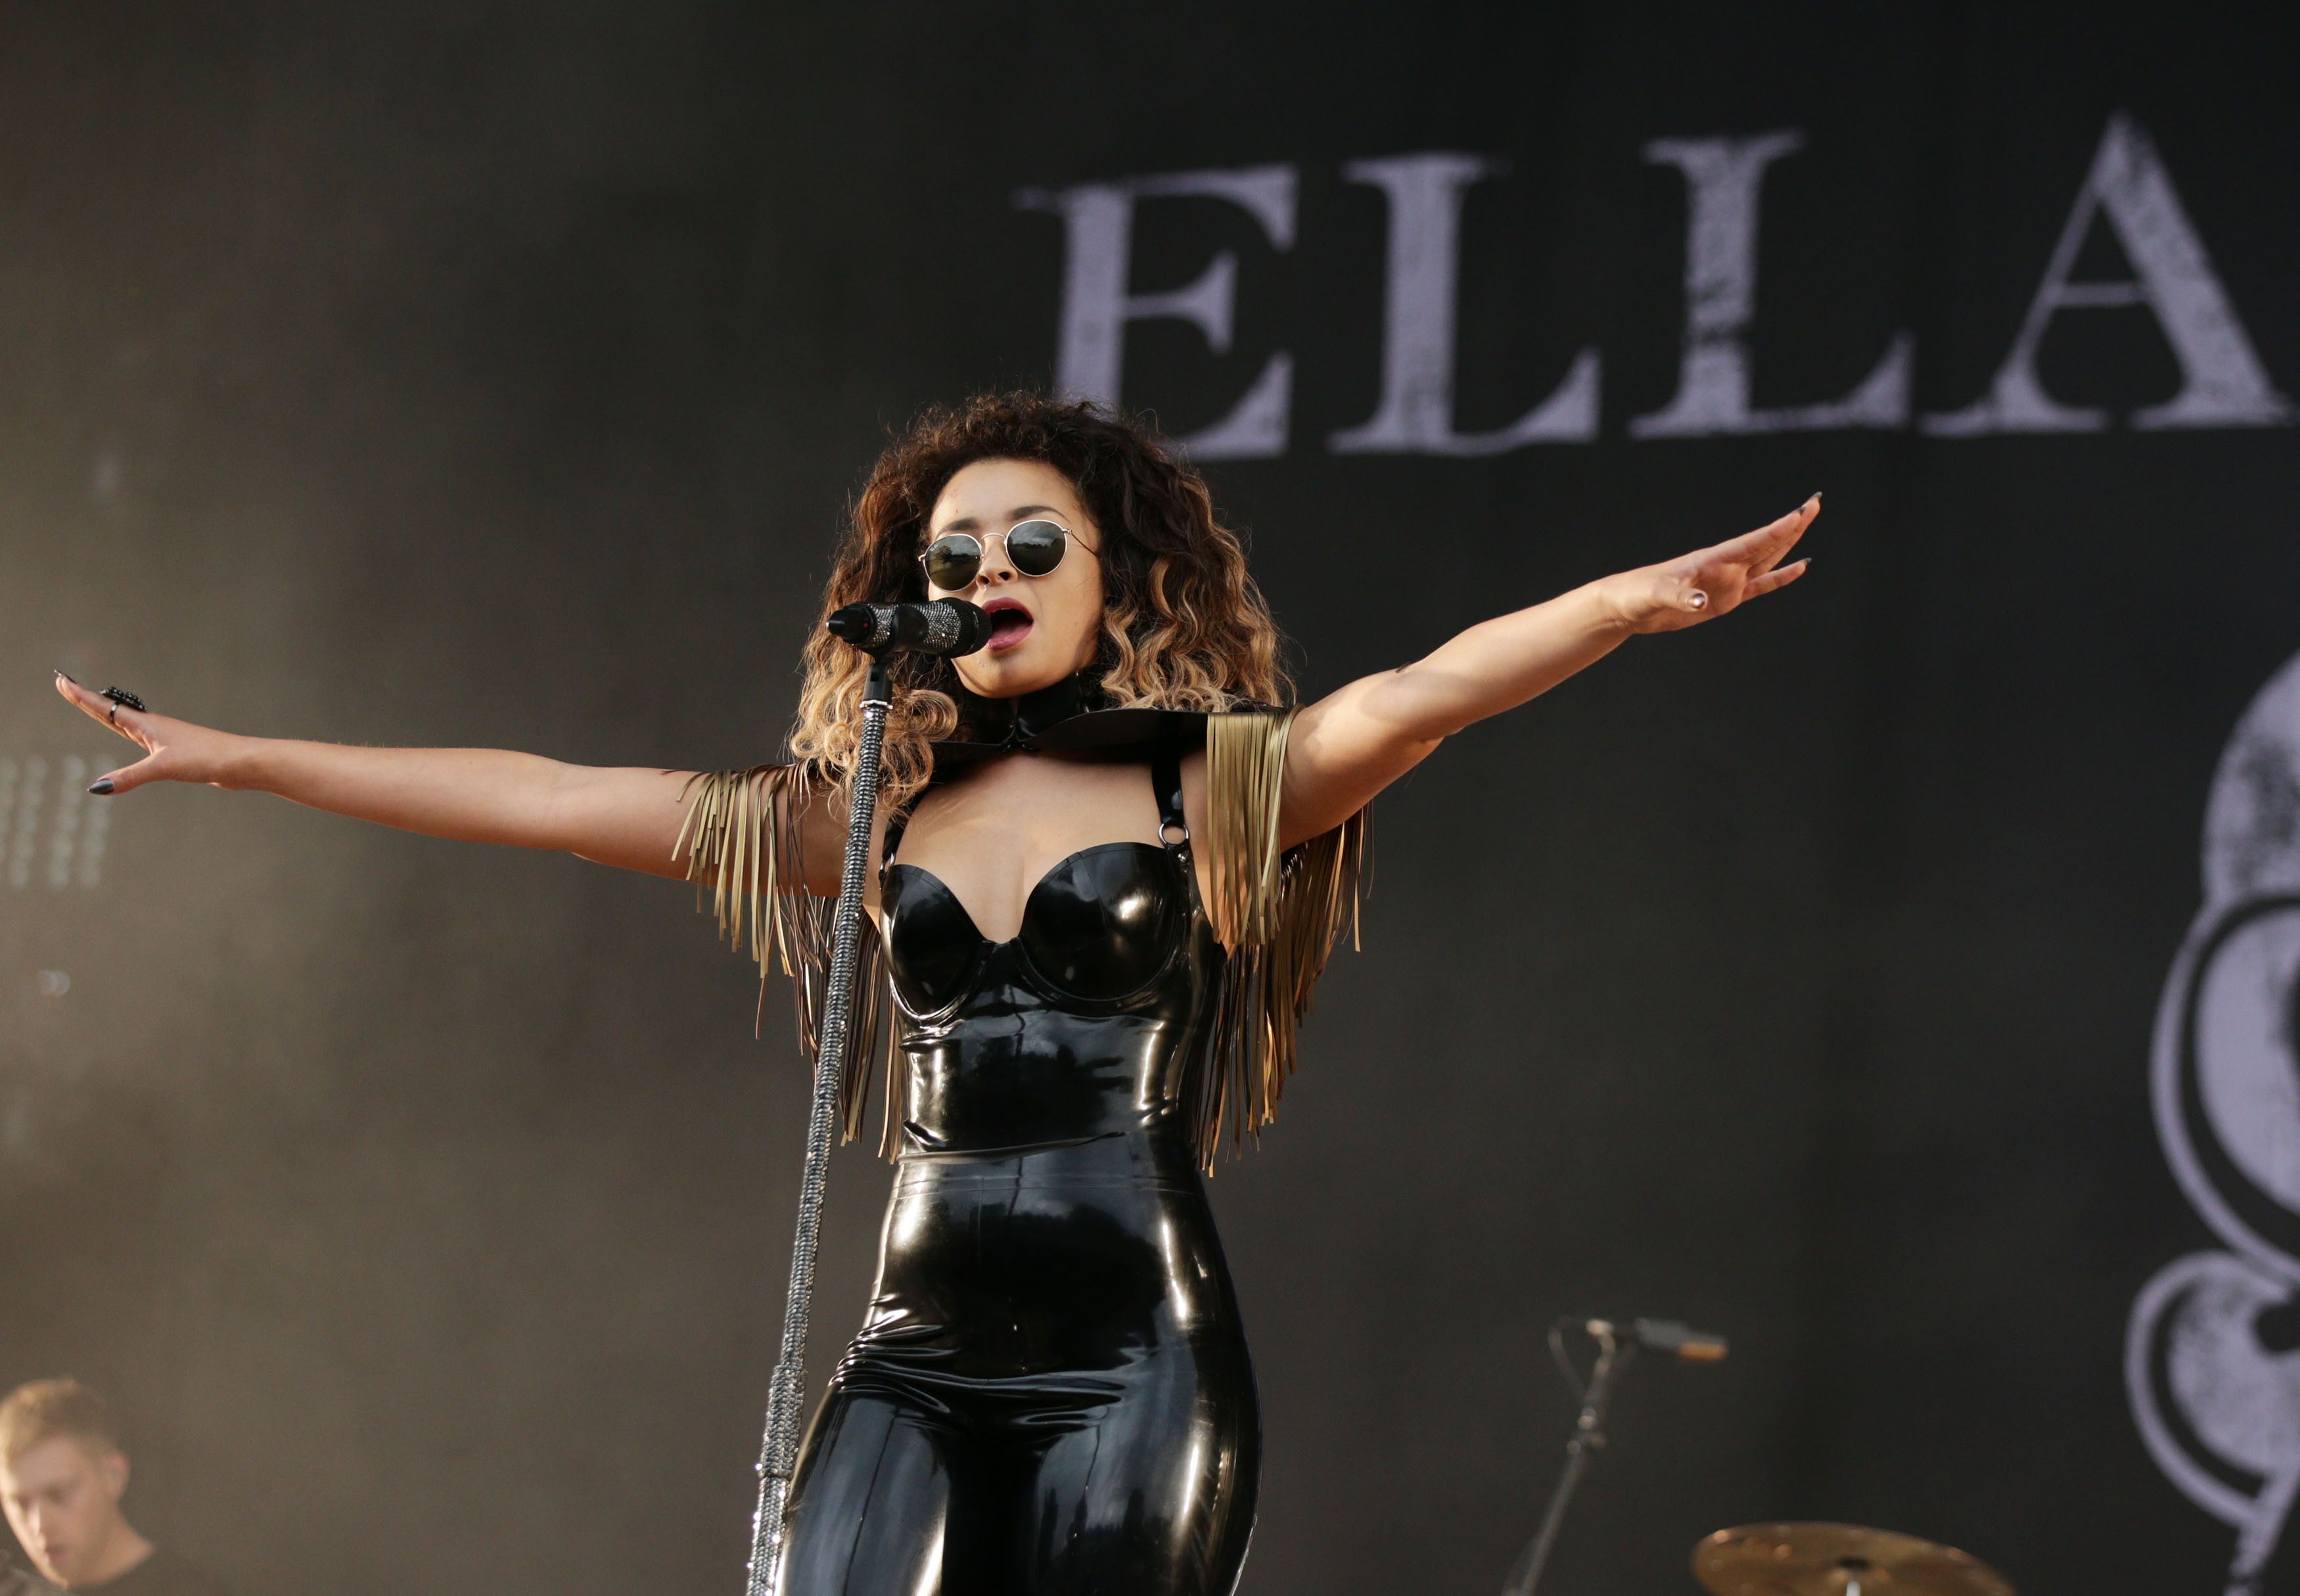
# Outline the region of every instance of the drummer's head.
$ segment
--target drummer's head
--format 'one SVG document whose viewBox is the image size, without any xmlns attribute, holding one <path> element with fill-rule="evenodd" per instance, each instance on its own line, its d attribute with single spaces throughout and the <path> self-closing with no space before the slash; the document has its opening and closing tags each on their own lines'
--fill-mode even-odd
<svg viewBox="0 0 2300 1596">
<path fill-rule="evenodd" d="M 1029 393 L 1006 393 L 929 410 L 881 454 L 856 502 L 826 595 L 825 613 L 850 603 L 962 598 L 990 609 L 996 628 L 990 646 L 954 662 L 912 654 L 892 661 L 898 698 L 888 727 L 888 792 L 901 794 L 923 777 L 926 740 L 950 735 L 959 720 L 958 688 L 988 698 L 1015 698 L 1087 670 L 1109 703 L 1212 711 L 1243 699 L 1278 702 L 1288 694 L 1275 627 L 1248 573 L 1240 538 L 1217 520 L 1207 484 L 1146 420 L 1088 402 L 1054 402 Z M 811 643 L 793 751 L 844 768 L 864 662 L 847 646 L 820 632 Z"/>
<path fill-rule="evenodd" d="M 106 1408 L 96 1393 L 69 1379 L 37 1381 L 17 1388 L 0 1402 L 0 1504 L 21 1544 L 45 1577 L 64 1589 L 111 1580 L 146 1546 L 121 1514 L 120 1503 L 129 1471 Z"/>
</svg>

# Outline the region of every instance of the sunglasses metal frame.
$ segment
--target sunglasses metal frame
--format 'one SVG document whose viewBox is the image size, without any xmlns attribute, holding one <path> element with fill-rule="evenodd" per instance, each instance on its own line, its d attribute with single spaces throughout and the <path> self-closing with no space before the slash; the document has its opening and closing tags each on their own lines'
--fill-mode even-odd
<svg viewBox="0 0 2300 1596">
<path fill-rule="evenodd" d="M 947 532 L 938 536 L 916 557 L 924 568 L 935 547 L 948 539 L 965 538 L 977 545 L 975 573 L 955 588 L 936 582 L 929 569 L 927 573 L 929 583 L 952 593 L 971 584 L 980 575 L 980 561 L 987 557 L 989 539 L 1005 540 L 1026 526 L 1044 525 L 1054 528 L 1062 534 L 1062 552 L 1046 571 L 1031 572 L 1015 565 L 1018 574 L 1033 580 L 1051 574 L 1062 566 L 1073 542 L 1091 555 L 1096 553 L 1070 528 L 1045 516 L 1032 516 L 1003 531 L 982 535 L 968 532 Z M 1009 561 L 1012 564 L 1010 547 Z"/>
</svg>

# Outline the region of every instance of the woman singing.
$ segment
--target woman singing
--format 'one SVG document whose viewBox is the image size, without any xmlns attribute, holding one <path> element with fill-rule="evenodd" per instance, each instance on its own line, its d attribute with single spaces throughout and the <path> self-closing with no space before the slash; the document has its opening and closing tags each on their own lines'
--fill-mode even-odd
<svg viewBox="0 0 2300 1596">
<path fill-rule="evenodd" d="M 1806 562 L 1781 563 L 1819 511 L 1818 497 L 1756 532 L 1475 626 L 1422 658 L 1293 709 L 1273 624 L 1203 480 L 1139 422 L 1094 406 L 1007 394 L 929 413 L 881 457 L 859 498 L 824 603 L 964 598 L 991 612 L 996 630 L 983 651 L 958 660 L 898 656 L 868 906 L 878 926 L 843 1102 L 847 1135 L 860 1132 L 884 1035 L 883 1145 L 898 1164 L 873 1299 L 809 1432 L 790 1499 L 779 1589 L 788 1595 L 1223 1596 L 1236 1585 L 1254 1516 L 1259 1428 L 1246 1342 L 1199 1180 L 1221 1143 L 1253 1137 L 1272 1116 L 1317 971 L 1354 908 L 1368 802 L 1464 726 L 1530 700 L 1635 635 L 1696 625 L 1796 579 Z M 59 676 L 58 691 L 147 752 L 90 789 L 114 794 L 161 779 L 268 791 L 305 804 L 432 835 L 543 848 L 710 885 L 736 939 L 799 977 L 802 1031 L 815 1024 L 842 860 L 863 657 L 819 631 L 810 643 L 790 763 L 715 773 L 581 768 L 505 751 L 378 749 L 237 736 L 146 711 L 131 694 L 96 694 Z"/>
</svg>

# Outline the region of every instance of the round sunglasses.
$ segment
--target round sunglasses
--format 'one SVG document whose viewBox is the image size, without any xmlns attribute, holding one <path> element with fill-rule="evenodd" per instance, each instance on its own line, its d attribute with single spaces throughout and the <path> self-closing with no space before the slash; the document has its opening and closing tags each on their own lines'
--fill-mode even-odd
<svg viewBox="0 0 2300 1596">
<path fill-rule="evenodd" d="M 1061 565 L 1072 539 L 1071 530 L 1050 520 L 1034 519 L 1019 523 L 1005 532 L 988 534 L 989 538 L 1004 540 L 1007 559 L 1022 576 L 1036 578 L 1046 576 Z M 987 552 L 985 540 L 971 534 L 954 532 L 937 536 L 919 557 L 931 585 L 946 592 L 962 589 L 976 580 Z"/>
</svg>

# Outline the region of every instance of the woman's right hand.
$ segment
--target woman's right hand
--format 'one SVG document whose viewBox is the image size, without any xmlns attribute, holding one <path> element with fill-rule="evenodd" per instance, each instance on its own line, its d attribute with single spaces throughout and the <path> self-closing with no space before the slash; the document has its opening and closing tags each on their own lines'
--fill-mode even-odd
<svg viewBox="0 0 2300 1596">
<path fill-rule="evenodd" d="M 673 846 L 682 835 L 695 773 L 669 769 L 582 767 L 514 751 L 480 748 L 392 748 L 235 735 L 114 703 L 57 672 L 58 694 L 143 750 L 146 756 L 98 779 L 88 791 L 110 796 L 156 781 L 207 784 L 235 790 L 266 792 L 309 807 L 438 837 L 566 852 L 611 866 L 674 877 L 687 876 L 687 860 Z M 836 894 L 845 823 L 825 802 L 808 804 L 797 876 L 816 891 Z"/>
<path fill-rule="evenodd" d="M 203 783 L 229 786 L 232 752 L 244 739 L 186 721 L 121 706 L 83 686 L 59 670 L 55 675 L 55 688 L 68 702 L 144 751 L 144 757 L 98 778 L 88 790 L 96 795 L 115 795 L 154 781 Z"/>
</svg>

